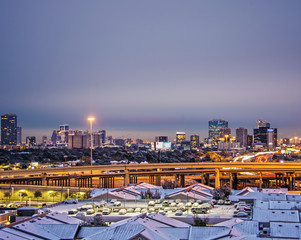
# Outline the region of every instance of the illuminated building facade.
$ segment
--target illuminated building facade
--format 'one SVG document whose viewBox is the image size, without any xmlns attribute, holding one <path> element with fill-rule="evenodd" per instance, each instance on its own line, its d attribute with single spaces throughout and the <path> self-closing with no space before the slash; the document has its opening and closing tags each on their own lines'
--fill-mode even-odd
<svg viewBox="0 0 301 240">
<path fill-rule="evenodd" d="M 47 144 L 47 136 L 43 136 L 42 139 L 42 144 Z"/>
<path fill-rule="evenodd" d="M 290 143 L 290 139 L 288 138 L 283 138 L 282 140 L 282 144 L 289 145 Z"/>
<path fill-rule="evenodd" d="M 252 135 L 248 135 L 247 138 L 247 144 L 248 148 L 252 148 L 253 142 L 253 136 Z"/>
<path fill-rule="evenodd" d="M 34 136 L 30 136 L 26 137 L 26 144 L 29 146 L 35 146 L 36 144 L 36 137 Z"/>
<path fill-rule="evenodd" d="M 260 127 L 253 130 L 254 134 L 254 143 L 265 143 L 268 149 L 272 149 L 277 146 L 277 128 L 270 128 L 270 123 L 266 123 L 266 126 L 264 127 Z"/>
<path fill-rule="evenodd" d="M 184 132 L 177 132 L 176 135 L 176 144 L 180 144 L 184 141 L 186 140 L 186 133 Z"/>
<path fill-rule="evenodd" d="M 228 121 L 227 121 L 223 119 L 214 119 L 210 121 L 209 122 L 209 138 L 216 139 L 220 137 L 221 133 L 221 129 L 229 128 L 228 127 Z"/>
<path fill-rule="evenodd" d="M 267 123 L 266 120 L 257 120 L 256 123 L 256 128 L 265 127 L 270 127 L 270 123 Z"/>
<path fill-rule="evenodd" d="M 106 141 L 106 131 L 104 130 L 98 131 L 98 134 L 101 135 L 101 141 L 103 145 Z"/>
<path fill-rule="evenodd" d="M 91 136 L 89 133 L 80 131 L 74 131 L 74 132 L 68 135 L 68 148 L 75 148 L 86 149 L 90 148 L 91 142 Z M 98 132 L 97 133 L 93 133 L 92 137 L 93 143 L 93 147 L 98 147 L 102 146 L 102 134 Z"/>
<path fill-rule="evenodd" d="M 155 137 L 155 142 L 168 142 L 168 137 L 166 136 L 157 136 L 159 137 Z"/>
<path fill-rule="evenodd" d="M 236 129 L 236 141 L 239 142 L 241 147 L 243 147 L 247 148 L 248 144 L 248 130 L 245 128 L 240 128 Z"/>
<path fill-rule="evenodd" d="M 1 116 L 1 144 L 4 145 L 17 145 L 17 116 L 14 114 L 6 114 Z"/>
<path fill-rule="evenodd" d="M 55 130 L 54 129 L 51 137 L 51 140 L 52 144 L 56 144 L 57 140 L 57 131 Z"/>
<path fill-rule="evenodd" d="M 230 138 L 231 136 L 231 128 L 225 127 L 226 128 L 221 128 L 220 131 L 220 138 Z"/>
<path fill-rule="evenodd" d="M 190 137 L 190 141 L 191 149 L 194 149 L 199 147 L 200 145 L 199 139 L 199 135 L 193 134 L 195 135 L 191 135 Z"/>
<path fill-rule="evenodd" d="M 17 144 L 22 144 L 22 127 L 18 126 L 17 129 Z"/>
</svg>

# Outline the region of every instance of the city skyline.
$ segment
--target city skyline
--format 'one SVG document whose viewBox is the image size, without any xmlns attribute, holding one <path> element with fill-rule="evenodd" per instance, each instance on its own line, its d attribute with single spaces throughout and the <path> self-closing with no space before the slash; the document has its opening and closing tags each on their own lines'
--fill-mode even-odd
<svg viewBox="0 0 301 240">
<path fill-rule="evenodd" d="M 137 139 L 141 139 L 145 141 L 150 141 L 148 142 L 157 141 L 156 138 L 160 135 L 166 135 L 167 131 L 164 132 L 160 131 L 153 131 L 147 132 L 150 134 L 148 138 L 142 137 L 143 133 L 140 131 L 136 132 L 125 132 L 124 135 L 118 135 L 111 134 L 115 132 L 109 132 L 108 136 L 115 138 L 113 139 L 124 138 L 122 139 L 130 138 L 134 141 Z M 177 136 L 179 134 L 186 134 L 186 140 L 184 141 L 189 141 L 190 137 L 195 135 L 199 136 L 201 141 L 205 140 L 205 138 L 210 138 L 210 133 L 212 130 L 211 123 L 219 121 L 226 122 L 228 126 L 228 121 L 225 119 L 212 119 L 208 121 L 207 135 L 199 133 L 201 132 L 193 132 L 189 130 L 184 132 L 172 132 L 166 136 L 172 142 L 176 142 Z M 22 126 L 18 126 L 22 129 L 21 137 L 22 135 L 22 143 L 26 139 L 27 142 L 27 137 L 33 137 L 31 136 L 37 137 L 37 142 L 43 142 L 44 137 L 51 139 L 54 130 L 56 132 L 61 130 L 51 129 L 52 133 L 49 135 L 50 130 L 45 134 L 45 130 L 37 129 L 31 130 L 26 128 L 23 135 L 23 130 Z M 247 132 L 248 135 L 253 135 L 253 131 L 257 130 L 259 126 L 258 127 L 258 122 L 263 122 L 266 127 L 265 123 L 270 129 L 271 123 L 259 118 L 256 122 L 256 126 L 251 129 L 244 128 Z M 72 130 L 71 135 L 73 131 L 89 132 L 89 128 L 73 128 L 68 124 L 60 124 L 56 127 L 62 129 L 60 128 L 67 126 L 68 130 Z M 226 134 L 236 137 L 238 128 L 239 129 L 243 127 L 236 128 L 238 127 L 232 128 L 230 124 L 229 127 L 230 128 L 226 127 L 230 132 Z M 293 136 L 280 136 L 279 139 L 283 138 L 297 138 L 297 134 Z M 96 127 L 96 129 L 94 128 L 93 132 L 96 133 L 104 130 L 105 132 L 108 130 L 102 129 L 102 130 Z M 4 117 L 8 115 L 14 115 L 15 117 L 18 115 L 12 114 L 6 114 L 1 116 Z M 219 129 L 217 138 L 222 137 Z M 93 116 L 94 120 L 93 121 L 97 120 Z M 298 140 L 300 139 L 298 135 Z"/>
<path fill-rule="evenodd" d="M 165 135 L 174 140 L 176 131 L 183 131 L 188 135 L 199 134 L 201 139 L 208 136 L 208 121 L 215 118 L 223 118 L 229 121 L 229 127 L 234 129 L 241 127 L 248 128 L 249 134 L 255 127 L 255 120 L 265 119 L 279 130 L 279 138 L 301 136 L 301 113 L 297 111 L 300 101 L 299 95 L 301 70 L 301 28 L 300 1 L 279 1 L 275 0 L 246 2 L 236 1 L 219 2 L 211 1 L 173 1 L 160 2 L 122 1 L 115 2 L 95 1 L 90 5 L 77 0 L 70 3 L 58 1 L 45 2 L 35 1 L 27 2 L 5 1 L 0 2 L 0 27 L 2 35 L 0 42 L 0 74 L 2 89 L 0 105 L 1 114 L 14 113 L 19 117 L 18 123 L 23 129 L 23 140 L 28 136 L 36 136 L 38 140 L 44 135 L 51 136 L 51 132 L 61 124 L 68 123 L 72 129 L 89 129 L 86 117 L 92 114 L 98 119 L 94 124 L 95 129 L 105 129 L 109 135 L 153 140 L 157 135 Z"/>
</svg>

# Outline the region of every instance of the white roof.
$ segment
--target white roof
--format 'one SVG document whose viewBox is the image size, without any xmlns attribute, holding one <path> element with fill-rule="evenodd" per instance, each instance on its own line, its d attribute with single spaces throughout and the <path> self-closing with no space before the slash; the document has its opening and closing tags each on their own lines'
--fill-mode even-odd
<svg viewBox="0 0 301 240">
<path fill-rule="evenodd" d="M 253 220 L 254 221 L 243 221 L 236 224 L 232 227 L 238 232 L 239 232 L 243 235 L 249 235 L 258 234 L 259 230 L 259 227 L 258 222 Z"/>
<path fill-rule="evenodd" d="M 139 184 L 128 186 L 135 189 L 157 189 L 161 187 L 147 183 L 143 182 L 140 182 Z"/>
<path fill-rule="evenodd" d="M 252 188 L 248 187 L 245 188 L 240 191 L 241 192 L 236 193 L 236 196 L 245 196 L 252 192 L 255 192 Z"/>
<path fill-rule="evenodd" d="M 58 222 L 59 223 L 76 224 L 80 224 L 82 221 L 74 217 L 71 217 L 65 214 L 57 212 L 54 212 L 47 214 L 45 218 L 48 219 L 52 219 Z"/>
<path fill-rule="evenodd" d="M 287 200 L 290 201 L 301 201 L 301 195 L 296 193 L 292 194 L 293 193 L 288 193 L 286 196 Z"/>
<path fill-rule="evenodd" d="M 276 201 L 286 200 L 286 194 L 284 193 L 266 193 L 262 194 L 262 200 L 265 201 L 270 201 L 274 200 L 274 201 L 278 200 Z"/>
<path fill-rule="evenodd" d="M 269 189 L 270 188 L 265 188 L 260 191 L 263 193 L 288 193 L 288 189 L 287 188 L 273 189 L 275 188 Z"/>
<path fill-rule="evenodd" d="M 219 239 L 226 236 L 229 236 L 230 232 L 230 229 L 226 227 L 217 227 L 213 226 L 211 227 L 191 227 L 190 230 L 189 236 L 189 240 L 200 240 L 198 239 L 206 240 Z"/>
<path fill-rule="evenodd" d="M 255 207 L 254 209 L 253 207 L 253 220 L 260 222 L 282 221 L 285 222 L 299 222 L 299 216 L 298 211 L 294 210 L 272 210 L 260 209 Z"/>
<path fill-rule="evenodd" d="M 35 240 L 41 240 L 45 238 L 42 238 L 36 237 L 30 234 L 25 233 L 21 231 L 16 230 L 8 227 L 9 228 L 4 228 L 1 230 L 0 231 L 0 239 L 3 240 L 5 239 L 10 240 L 28 240 L 26 239 Z"/>
<path fill-rule="evenodd" d="M 76 236 L 76 239 L 79 239 L 87 237 L 95 234 L 96 233 L 100 232 L 108 228 L 109 227 L 95 227 L 85 226 L 81 226 Z"/>
<path fill-rule="evenodd" d="M 278 222 L 271 222 L 270 225 L 270 236 L 273 237 L 291 238 L 295 238 L 300 239 L 301 237 L 301 223 L 296 223 Z"/>
<path fill-rule="evenodd" d="M 289 210 L 293 210 L 291 209 L 297 208 L 301 209 L 301 202 L 291 201 L 270 201 L 269 204 L 269 208 L 272 209 Z"/>
<path fill-rule="evenodd" d="M 177 189 L 177 190 L 165 196 L 167 198 L 176 197 L 179 195 L 189 198 L 197 199 L 207 201 L 211 199 L 213 197 L 211 193 L 208 193 L 209 190 L 214 189 L 210 187 L 202 184 L 195 184 L 190 186 L 189 187 Z"/>
<path fill-rule="evenodd" d="M 232 218 L 232 219 L 224 221 L 214 225 L 215 226 L 222 226 L 231 228 L 232 227 L 236 224 L 244 221 L 238 218 Z"/>
<path fill-rule="evenodd" d="M 256 200 L 254 206 L 254 207 L 262 209 L 269 209 L 269 202 L 267 201 Z"/>
</svg>

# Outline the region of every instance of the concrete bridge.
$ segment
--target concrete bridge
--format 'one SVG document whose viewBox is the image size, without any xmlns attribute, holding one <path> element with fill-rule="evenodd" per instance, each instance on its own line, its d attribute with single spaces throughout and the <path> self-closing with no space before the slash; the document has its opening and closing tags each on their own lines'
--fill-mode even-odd
<svg viewBox="0 0 301 240">
<path fill-rule="evenodd" d="M 258 187 L 268 187 L 272 180 L 277 188 L 285 185 L 291 190 L 295 190 L 300 185 L 297 181 L 301 180 L 301 163 L 247 163 L 235 162 L 227 163 L 223 162 L 217 163 L 207 163 L 165 163 L 143 164 L 96 165 L 90 166 L 61 167 L 55 168 L 47 168 L 27 170 L 0 171 L 0 184 L 18 184 L 31 185 L 54 186 L 64 186 L 85 187 L 89 188 L 96 187 L 109 188 L 116 187 L 115 182 L 116 178 L 123 179 L 123 185 L 138 182 L 138 178 L 144 177 L 148 177 L 151 184 L 160 185 L 162 176 L 168 176 L 178 182 L 180 186 L 185 186 L 185 177 L 195 177 L 200 178 L 202 183 L 207 184 L 213 181 L 216 188 L 220 187 L 222 183 L 228 182 L 231 188 L 236 188 L 239 181 L 251 179 L 258 182 Z M 254 173 L 254 175 L 239 175 L 244 173 Z"/>
</svg>

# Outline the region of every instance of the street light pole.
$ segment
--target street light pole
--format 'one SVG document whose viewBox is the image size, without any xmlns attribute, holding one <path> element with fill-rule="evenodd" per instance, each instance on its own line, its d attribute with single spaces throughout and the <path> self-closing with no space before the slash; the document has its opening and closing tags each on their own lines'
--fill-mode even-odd
<svg viewBox="0 0 301 240">
<path fill-rule="evenodd" d="M 91 140 L 90 151 L 90 158 L 91 166 L 93 165 L 92 161 L 93 161 L 92 153 L 93 145 L 93 137 L 92 126 L 92 122 L 96 119 L 93 117 L 89 117 L 88 119 L 90 122 L 90 130 L 91 138 L 90 142 Z"/>
</svg>

